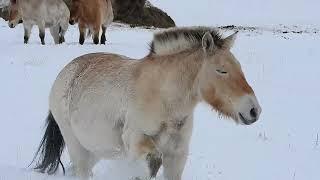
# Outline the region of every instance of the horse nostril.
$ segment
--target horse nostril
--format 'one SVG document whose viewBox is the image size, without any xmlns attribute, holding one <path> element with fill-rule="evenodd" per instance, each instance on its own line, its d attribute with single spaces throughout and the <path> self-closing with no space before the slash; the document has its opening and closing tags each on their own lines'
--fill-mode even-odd
<svg viewBox="0 0 320 180">
<path fill-rule="evenodd" d="M 255 108 L 253 108 L 250 110 L 250 114 L 252 118 L 257 118 L 257 114 L 258 116 L 257 111 Z"/>
</svg>

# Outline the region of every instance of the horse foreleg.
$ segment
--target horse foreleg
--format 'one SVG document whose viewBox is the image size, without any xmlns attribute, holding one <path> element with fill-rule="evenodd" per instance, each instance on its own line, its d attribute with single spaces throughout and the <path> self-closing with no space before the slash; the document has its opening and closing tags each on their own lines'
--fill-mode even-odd
<svg viewBox="0 0 320 180">
<path fill-rule="evenodd" d="M 29 40 L 31 32 L 33 25 L 32 24 L 28 22 L 24 22 L 23 24 L 24 28 L 24 43 L 27 44 Z"/>
<path fill-rule="evenodd" d="M 185 165 L 187 158 L 187 152 L 181 152 L 179 153 L 173 154 L 167 153 L 169 154 L 165 153 L 163 155 L 163 169 L 165 180 L 181 180 L 182 175 Z"/>
<path fill-rule="evenodd" d="M 44 41 L 45 37 L 45 23 L 43 22 L 41 22 L 37 24 L 39 29 L 39 37 L 41 41 L 41 44 L 44 45 L 45 45 L 45 39 Z"/>
<path fill-rule="evenodd" d="M 68 20 L 64 21 L 64 22 L 60 24 L 60 28 L 59 31 L 60 29 L 59 35 L 60 35 L 59 39 L 59 43 L 61 43 L 65 42 L 65 40 L 64 36 L 68 28 Z"/>
<path fill-rule="evenodd" d="M 60 29 L 59 25 L 55 25 L 57 26 L 50 27 L 50 32 L 54 40 L 54 43 L 57 44 L 59 43 L 59 27 Z"/>
<path fill-rule="evenodd" d="M 106 40 L 106 35 L 105 37 L 106 30 L 106 26 L 104 25 L 102 25 L 102 32 L 100 42 L 100 44 L 105 44 Z"/>
<path fill-rule="evenodd" d="M 95 44 L 99 44 L 99 36 L 100 26 L 98 26 L 94 28 L 93 31 L 94 31 L 93 38 L 93 43 Z"/>
<path fill-rule="evenodd" d="M 126 150 L 127 153 L 130 159 L 137 160 L 141 160 L 145 162 L 146 167 L 145 167 L 148 172 L 148 173 L 145 178 L 149 180 L 149 179 L 153 179 L 157 176 L 158 171 L 162 164 L 162 157 L 161 153 L 157 150 L 153 141 L 152 138 L 142 134 L 132 131 L 126 131 L 122 136 Z"/>
<path fill-rule="evenodd" d="M 79 31 L 80 35 L 79 40 L 79 44 L 83 45 L 85 40 L 85 33 L 86 29 L 84 24 L 80 22 L 79 25 Z"/>
<path fill-rule="evenodd" d="M 189 150 L 190 139 L 191 137 L 193 125 L 193 116 L 191 115 L 175 122 L 178 122 L 170 126 L 174 133 L 163 133 L 160 138 L 163 140 L 159 142 L 160 150 L 163 156 L 163 170 L 164 176 L 166 180 L 181 180 L 183 171 L 185 166 Z"/>
</svg>

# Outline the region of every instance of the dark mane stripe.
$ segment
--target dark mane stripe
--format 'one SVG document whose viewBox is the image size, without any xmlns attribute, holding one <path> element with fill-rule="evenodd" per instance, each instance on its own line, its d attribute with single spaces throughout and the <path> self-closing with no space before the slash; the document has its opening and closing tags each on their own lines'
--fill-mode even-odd
<svg viewBox="0 0 320 180">
<path fill-rule="evenodd" d="M 201 47 L 202 43 L 202 39 L 203 35 L 207 32 L 210 32 L 214 40 L 215 44 L 220 49 L 223 45 L 224 40 L 218 30 L 208 27 L 192 27 L 190 28 L 172 28 L 156 33 L 155 34 L 153 40 L 150 45 L 150 54 L 153 55 L 166 55 L 180 52 L 188 49 Z"/>
</svg>

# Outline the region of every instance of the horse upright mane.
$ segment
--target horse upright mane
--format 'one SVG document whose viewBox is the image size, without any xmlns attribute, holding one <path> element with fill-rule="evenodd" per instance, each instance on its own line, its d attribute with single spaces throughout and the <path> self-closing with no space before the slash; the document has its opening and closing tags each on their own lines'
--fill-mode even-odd
<svg viewBox="0 0 320 180">
<path fill-rule="evenodd" d="M 171 28 L 154 34 L 154 37 L 150 45 L 150 55 L 168 55 L 181 52 L 189 49 L 201 47 L 202 43 L 202 39 L 203 35 L 207 32 L 211 32 L 212 37 L 213 37 L 215 44 L 218 48 L 221 48 L 223 44 L 223 40 L 221 34 L 216 29 L 208 27 L 186 27 L 184 28 Z"/>
</svg>

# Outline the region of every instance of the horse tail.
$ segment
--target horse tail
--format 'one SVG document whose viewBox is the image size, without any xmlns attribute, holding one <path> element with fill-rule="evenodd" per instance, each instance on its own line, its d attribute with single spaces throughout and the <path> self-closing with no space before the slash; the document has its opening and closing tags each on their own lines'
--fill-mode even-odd
<svg viewBox="0 0 320 180">
<path fill-rule="evenodd" d="M 46 120 L 46 130 L 33 160 L 31 164 L 36 160 L 34 159 L 38 159 L 37 165 L 33 168 L 43 173 L 45 173 L 52 174 L 56 172 L 59 166 L 59 164 L 61 164 L 63 171 L 63 173 L 65 173 L 65 169 L 60 159 L 65 146 L 65 143 L 59 127 L 50 111 L 48 116 Z"/>
</svg>

